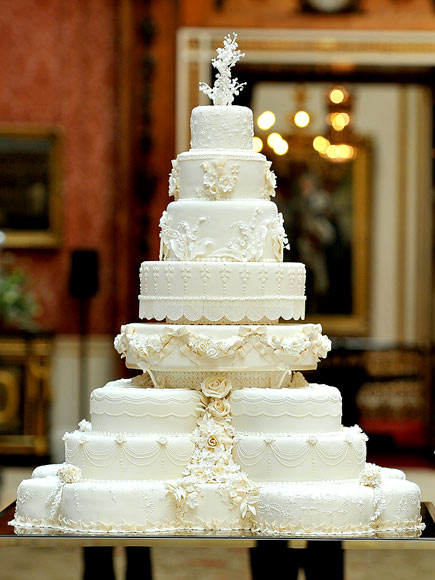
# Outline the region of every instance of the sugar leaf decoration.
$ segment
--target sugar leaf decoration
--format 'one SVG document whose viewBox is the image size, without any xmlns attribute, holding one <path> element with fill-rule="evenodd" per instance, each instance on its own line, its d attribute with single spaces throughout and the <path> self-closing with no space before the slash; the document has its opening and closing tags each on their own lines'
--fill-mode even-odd
<svg viewBox="0 0 435 580">
<path fill-rule="evenodd" d="M 203 82 L 199 82 L 199 89 L 207 95 L 212 100 L 214 105 L 231 105 L 234 99 L 246 83 L 239 83 L 237 78 L 231 78 L 231 69 L 245 54 L 238 50 L 237 33 L 225 35 L 223 48 L 217 48 L 217 57 L 211 60 L 213 67 L 217 69 L 216 77 L 213 87 Z"/>
</svg>

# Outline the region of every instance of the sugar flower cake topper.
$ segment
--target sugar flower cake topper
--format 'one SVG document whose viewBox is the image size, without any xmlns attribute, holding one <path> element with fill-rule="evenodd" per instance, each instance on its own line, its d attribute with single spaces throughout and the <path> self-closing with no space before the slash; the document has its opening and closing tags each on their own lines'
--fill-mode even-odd
<svg viewBox="0 0 435 580">
<path fill-rule="evenodd" d="M 231 69 L 245 54 L 238 50 L 237 33 L 225 35 L 224 42 L 224 47 L 217 49 L 217 57 L 211 60 L 213 67 L 217 69 L 216 79 L 212 88 L 204 82 L 199 82 L 199 89 L 207 95 L 212 100 L 214 105 L 231 105 L 234 99 L 246 83 L 238 83 L 238 78 L 231 78 Z"/>
</svg>

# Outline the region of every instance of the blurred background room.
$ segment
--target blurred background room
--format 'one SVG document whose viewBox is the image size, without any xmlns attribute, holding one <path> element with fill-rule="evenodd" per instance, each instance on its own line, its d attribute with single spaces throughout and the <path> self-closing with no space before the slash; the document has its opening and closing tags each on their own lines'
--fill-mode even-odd
<svg viewBox="0 0 435 580">
<path fill-rule="evenodd" d="M 343 395 L 344 425 L 358 424 L 368 433 L 368 461 L 401 468 L 421 486 L 424 501 L 435 501 L 435 392 L 433 387 L 434 299 L 434 162 L 435 4 L 428 0 L 70 0 L 3 0 L 0 4 L 0 434 L 0 509 L 14 501 L 17 485 L 38 464 L 64 461 L 62 435 L 88 416 L 90 392 L 110 380 L 131 375 L 112 347 L 121 324 L 138 320 L 138 268 L 142 260 L 159 258 L 159 219 L 168 202 L 168 176 L 174 156 L 189 148 L 189 118 L 192 107 L 209 101 L 198 89 L 199 81 L 212 82 L 211 60 L 226 33 L 235 31 L 244 56 L 234 73 L 247 87 L 234 102 L 254 109 L 255 149 L 267 155 L 277 176 L 277 203 L 284 216 L 290 247 L 284 259 L 304 262 L 307 267 L 307 321 L 318 322 L 333 340 L 333 352 L 307 379 L 337 386 Z M 249 578 L 246 554 L 240 549 L 230 562 L 218 551 L 205 558 L 200 551 L 181 564 L 175 550 L 172 559 L 155 557 L 156 578 L 205 578 Z M 346 557 L 348 580 L 371 579 L 369 568 L 362 553 Z M 22 549 L 10 550 L 10 579 L 37 578 L 26 571 Z M 62 578 L 80 578 L 80 566 L 72 551 L 64 550 Z M 379 559 L 376 570 L 398 579 L 407 565 Z M 431 568 L 420 554 L 421 575 Z M 53 566 L 53 559 L 39 552 L 45 566 Z M 43 577 L 58 578 L 55 566 Z"/>
</svg>

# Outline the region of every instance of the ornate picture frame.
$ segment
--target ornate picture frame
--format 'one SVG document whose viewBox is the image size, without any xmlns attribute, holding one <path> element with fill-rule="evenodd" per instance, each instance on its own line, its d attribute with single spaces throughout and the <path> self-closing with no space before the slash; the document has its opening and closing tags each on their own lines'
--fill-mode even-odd
<svg viewBox="0 0 435 580">
<path fill-rule="evenodd" d="M 6 234 L 4 246 L 8 248 L 54 248 L 59 245 L 61 229 L 61 130 L 57 127 L 0 125 L 0 230 Z"/>
</svg>

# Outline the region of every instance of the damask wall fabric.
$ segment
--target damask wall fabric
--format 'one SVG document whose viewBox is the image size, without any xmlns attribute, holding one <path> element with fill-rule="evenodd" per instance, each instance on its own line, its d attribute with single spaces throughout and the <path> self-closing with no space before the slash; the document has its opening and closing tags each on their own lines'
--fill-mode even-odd
<svg viewBox="0 0 435 580">
<path fill-rule="evenodd" d="M 111 332 L 112 328 L 107 314 L 113 303 L 113 233 L 114 175 L 116 111 L 115 106 L 115 4 L 101 0 L 83 3 L 58 0 L 16 0 L 2 3 L 0 14 L 0 65 L 2 72 L 2 84 L 0 92 L 0 122 L 10 125 L 40 125 L 61 127 L 63 134 L 62 176 L 63 240 L 59 251 L 36 255 L 28 250 L 17 257 L 18 264 L 30 274 L 33 291 L 41 304 L 40 318 L 45 328 L 62 333 L 77 332 L 75 304 L 69 296 L 67 284 L 70 264 L 70 251 L 75 248 L 95 248 L 100 254 L 100 293 L 94 301 L 91 316 L 91 330 L 98 333 Z"/>
</svg>

